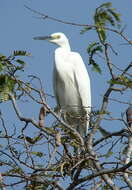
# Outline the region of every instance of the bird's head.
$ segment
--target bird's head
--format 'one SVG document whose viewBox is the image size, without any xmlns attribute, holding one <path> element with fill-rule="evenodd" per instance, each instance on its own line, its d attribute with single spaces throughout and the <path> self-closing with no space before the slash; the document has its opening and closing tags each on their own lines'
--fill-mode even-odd
<svg viewBox="0 0 132 190">
<path fill-rule="evenodd" d="M 48 40 L 50 42 L 57 44 L 59 46 L 64 47 L 68 45 L 69 45 L 69 43 L 67 37 L 65 36 L 66 35 L 60 32 L 56 32 L 58 33 L 54 33 L 49 36 L 44 36 L 36 37 L 33 39 L 38 40 Z"/>
</svg>

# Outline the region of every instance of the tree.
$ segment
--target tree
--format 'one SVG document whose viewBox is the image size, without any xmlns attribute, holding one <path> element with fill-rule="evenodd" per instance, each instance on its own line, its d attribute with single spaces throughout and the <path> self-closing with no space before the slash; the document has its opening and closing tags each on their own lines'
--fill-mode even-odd
<svg viewBox="0 0 132 190">
<path fill-rule="evenodd" d="M 0 55 L 0 99 L 2 104 L 6 104 L 6 102 L 10 101 L 18 119 L 20 120 L 21 126 L 18 134 L 18 128 L 14 126 L 12 134 L 8 129 L 5 123 L 5 118 L 3 117 L 2 110 L 0 116 L 2 129 L 0 135 L 2 140 L 0 153 L 1 155 L 1 166 L 3 170 L 0 177 L 0 185 L 1 189 L 15 188 L 19 186 L 28 190 L 47 189 L 71 190 L 74 189 L 78 190 L 91 189 L 111 189 L 115 190 L 122 189 L 132 189 L 132 163 L 131 159 L 132 153 L 132 126 L 131 122 L 132 113 L 131 102 L 129 102 L 129 98 L 132 86 L 131 73 L 132 63 L 128 63 L 125 68 L 118 68 L 112 61 L 112 54 L 117 54 L 113 47 L 112 42 L 109 42 L 108 32 L 116 34 L 128 45 L 132 45 L 132 41 L 127 38 L 124 33 L 124 28 L 122 28 L 120 16 L 116 10 L 112 8 L 111 3 L 105 3 L 96 8 L 93 19 L 94 25 L 87 25 L 68 22 L 54 18 L 38 12 L 27 7 L 31 11 L 38 14 L 44 19 L 49 19 L 66 24 L 82 27 L 81 34 L 94 30 L 98 37 L 98 41 L 94 41 L 88 46 L 87 51 L 89 58 L 89 63 L 93 70 L 102 75 L 103 67 L 99 62 L 99 59 L 103 60 L 105 67 L 109 73 L 108 86 L 106 89 L 101 101 L 101 106 L 98 110 L 94 110 L 91 114 L 91 123 L 89 133 L 85 142 L 78 132 L 62 120 L 46 102 L 46 95 L 42 84 L 41 79 L 36 76 L 30 75 L 28 82 L 22 79 L 21 74 L 25 69 L 26 64 L 22 57 L 31 55 L 25 51 L 14 51 L 10 56 Z M 20 108 L 21 101 L 27 100 L 40 106 L 40 111 L 36 120 L 23 114 Z M 116 118 L 114 112 L 109 112 L 109 107 L 112 101 L 119 103 L 119 106 L 126 104 L 129 109 L 124 111 L 120 114 L 120 118 Z M 115 125 L 114 121 L 118 121 L 118 125 L 122 125 L 124 129 L 116 131 L 112 129 L 113 132 L 106 130 L 105 124 L 110 121 L 111 126 Z M 51 114 L 57 122 L 50 122 L 48 127 L 45 126 L 45 119 Z M 28 133 L 28 127 L 32 127 L 34 132 L 33 134 Z M 110 96 L 118 92 L 118 100 Z M 127 97 L 125 101 L 120 100 L 123 93 Z M 37 81 L 37 88 L 32 84 Z M 80 149 L 82 154 L 74 150 Z M 125 111 L 127 117 L 125 117 Z"/>
</svg>

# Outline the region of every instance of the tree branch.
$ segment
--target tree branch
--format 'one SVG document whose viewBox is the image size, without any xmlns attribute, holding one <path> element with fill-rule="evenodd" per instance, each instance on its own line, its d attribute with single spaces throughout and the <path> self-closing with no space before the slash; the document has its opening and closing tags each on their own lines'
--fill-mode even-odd
<svg viewBox="0 0 132 190">
<path fill-rule="evenodd" d="M 104 169 L 97 172 L 88 176 L 86 176 L 82 178 L 78 179 L 78 184 L 84 182 L 88 180 L 90 180 L 96 177 L 101 176 L 105 174 L 113 174 L 111 173 L 115 174 L 113 173 L 125 172 L 125 170 L 126 170 L 130 167 L 132 166 L 132 161 L 130 161 L 130 162 L 119 168 L 112 169 L 108 170 L 104 170 Z"/>
<path fill-rule="evenodd" d="M 111 75 L 112 79 L 114 79 L 113 69 L 112 68 L 112 64 L 108 55 L 108 48 L 109 44 L 105 43 L 107 44 L 104 44 L 104 49 L 106 61 L 109 71 Z"/>
<path fill-rule="evenodd" d="M 47 130 L 43 127 L 40 126 L 34 119 L 23 117 L 16 103 L 16 101 L 13 95 L 13 94 L 10 93 L 9 95 L 11 99 L 12 103 L 13 106 L 16 113 L 16 114 L 20 120 L 25 122 L 27 123 L 31 123 L 37 128 L 45 133 L 49 135 L 49 133 L 47 133 Z M 69 130 L 80 140 L 80 144 L 83 149 L 84 146 L 84 141 L 80 134 L 73 128 L 71 127 L 62 120 L 44 101 L 42 103 L 45 108 L 58 120 L 61 124 Z M 50 134 L 51 136 L 55 136 L 51 134 Z"/>
<path fill-rule="evenodd" d="M 93 146 L 95 146 L 101 142 L 105 140 L 114 136 L 120 136 L 124 137 L 122 136 L 126 137 L 130 136 L 128 134 L 128 130 L 124 129 L 122 129 L 122 130 L 111 133 L 105 136 L 94 142 Z"/>
<path fill-rule="evenodd" d="M 81 27 L 86 27 L 95 29 L 100 28 L 104 28 L 104 29 L 115 33 L 121 36 L 124 40 L 128 42 L 128 44 L 132 45 L 132 41 L 127 38 L 123 33 L 123 31 L 120 31 L 106 27 L 98 26 L 94 25 L 82 24 L 73 22 L 65 21 L 61 19 L 58 19 L 54 17 L 49 16 L 45 14 L 35 10 L 25 5 L 24 7 L 34 13 L 40 16 L 40 18 L 45 19 L 43 20 L 47 19 L 57 22 L 64 24 L 76 26 Z"/>
<path fill-rule="evenodd" d="M 128 164 L 130 162 L 132 153 L 132 137 L 131 134 L 128 138 L 128 145 L 126 153 L 125 164 Z M 131 190 L 132 188 L 132 182 L 130 178 L 129 177 L 128 173 L 124 173 L 124 176 L 123 174 L 125 181 L 130 188 Z M 129 118 L 127 118 L 128 120 L 128 124 L 130 132 L 132 132 L 132 123 L 129 123 Z M 131 112 L 130 119 L 132 115 L 132 114 Z M 126 114 L 128 114 L 127 111 Z"/>
</svg>

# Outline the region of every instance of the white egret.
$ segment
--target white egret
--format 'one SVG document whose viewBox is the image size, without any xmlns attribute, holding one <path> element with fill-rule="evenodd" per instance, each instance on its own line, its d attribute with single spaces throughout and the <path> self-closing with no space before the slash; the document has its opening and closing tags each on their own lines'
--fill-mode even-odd
<svg viewBox="0 0 132 190">
<path fill-rule="evenodd" d="M 43 40 L 47 39 L 48 41 L 56 44 L 59 46 L 55 51 L 55 57 L 53 75 L 53 88 L 57 103 L 57 107 L 61 112 L 65 121 L 66 122 L 77 129 L 81 136 L 85 136 L 86 135 L 88 131 L 90 114 L 91 108 L 91 96 L 90 79 L 84 63 L 79 53 L 71 51 L 71 50 L 68 39 L 67 38 L 63 33 L 54 33 L 49 36 L 45 37 L 36 37 L 33 39 L 39 40 Z"/>
</svg>

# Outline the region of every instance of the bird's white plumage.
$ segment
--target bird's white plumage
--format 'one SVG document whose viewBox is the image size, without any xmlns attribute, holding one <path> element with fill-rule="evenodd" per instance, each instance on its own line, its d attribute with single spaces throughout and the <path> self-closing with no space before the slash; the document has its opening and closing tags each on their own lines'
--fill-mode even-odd
<svg viewBox="0 0 132 190">
<path fill-rule="evenodd" d="M 61 107 L 65 102 L 65 105 L 63 106 L 67 106 L 68 104 L 73 106 L 76 105 L 77 105 L 77 107 L 72 107 L 69 109 L 80 109 L 80 106 L 88 107 L 89 105 L 91 108 L 91 95 L 89 90 L 90 88 L 90 82 L 87 71 L 81 57 L 78 53 L 71 52 L 69 51 L 65 52 L 60 48 L 61 49 L 58 48 L 55 52 L 55 57 L 54 74 L 56 77 L 57 78 L 53 80 L 54 84 L 54 88 L 55 94 L 59 94 L 59 96 L 62 101 L 60 100 Z M 57 92 L 61 91 L 61 93 L 60 93 Z M 62 95 L 62 99 L 61 97 L 60 94 Z M 78 105 L 78 103 L 79 104 L 79 108 Z M 62 90 L 63 88 L 63 92 Z"/>
<path fill-rule="evenodd" d="M 89 123 L 89 116 L 91 109 L 91 96 L 90 79 L 84 63 L 79 53 L 73 52 L 71 51 L 68 39 L 67 38 L 63 33 L 55 33 L 50 36 L 49 41 L 58 45 L 59 47 L 55 51 L 55 55 L 53 75 L 53 83 L 54 93 L 56 98 L 57 104 L 58 109 L 63 113 L 65 121 L 67 122 L 77 129 L 79 133 L 83 136 L 87 134 Z"/>
<path fill-rule="evenodd" d="M 79 53 L 73 52 L 70 49 L 69 43 L 67 38 L 62 34 L 56 33 L 58 34 L 52 34 L 52 36 L 56 35 L 60 35 L 61 42 L 60 47 L 55 50 L 55 58 L 53 75 L 54 75 L 53 79 L 53 83 L 54 91 L 56 98 L 58 106 L 64 113 L 67 112 L 74 115 L 74 120 L 68 123 L 72 123 L 74 127 L 74 121 L 75 123 L 76 127 L 82 135 L 86 134 L 88 129 L 87 128 L 89 124 L 89 115 L 91 108 L 91 96 L 90 81 L 87 70 Z M 83 117 L 84 117 L 84 113 L 85 114 L 87 118 L 85 118 L 87 121 L 80 123 L 78 119 L 77 119 L 79 115 Z M 69 121 L 67 117 L 66 119 L 68 121 Z M 54 42 L 57 43 L 57 40 Z M 76 125 L 81 125 L 79 126 Z"/>
</svg>

